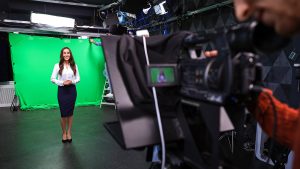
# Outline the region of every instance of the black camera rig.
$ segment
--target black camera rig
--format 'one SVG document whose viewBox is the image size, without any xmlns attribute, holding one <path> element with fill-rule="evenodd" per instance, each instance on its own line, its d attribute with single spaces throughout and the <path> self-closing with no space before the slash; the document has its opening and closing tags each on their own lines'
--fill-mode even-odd
<svg viewBox="0 0 300 169">
<path fill-rule="evenodd" d="M 155 36 L 147 38 L 133 37 L 127 35 L 102 37 L 104 51 L 117 109 L 118 121 L 106 123 L 105 126 L 120 145 L 125 149 L 129 149 L 152 146 L 160 143 L 160 136 L 153 104 L 153 96 L 150 87 L 157 86 L 157 93 L 166 144 L 177 145 L 169 153 L 178 156 L 182 163 L 186 163 L 195 168 L 209 168 L 216 169 L 219 165 L 219 148 L 218 143 L 220 116 L 220 105 L 224 105 L 230 96 L 245 97 L 251 92 L 253 86 L 257 85 L 261 81 L 260 75 L 261 71 L 258 59 L 260 54 L 275 51 L 286 45 L 288 40 L 279 36 L 270 28 L 256 22 L 252 22 L 213 32 L 208 32 L 201 34 L 196 34 L 189 32 L 181 32 L 167 36 Z M 207 50 L 218 50 L 218 56 L 211 58 L 203 57 L 203 53 Z M 147 46 L 150 65 L 146 63 L 144 46 Z M 206 136 L 200 134 L 204 131 L 210 134 Z M 206 49 L 207 44 L 211 45 L 211 49 Z M 198 124 L 205 124 L 204 128 L 198 126 L 202 126 Z M 204 153 L 208 149 L 209 154 Z"/>
<path fill-rule="evenodd" d="M 187 36 L 183 42 L 183 46 L 177 65 L 172 67 L 175 73 L 171 75 L 177 76 L 170 79 L 176 79 L 176 83 L 164 82 L 166 83 L 157 83 L 152 86 L 165 86 L 180 85 L 180 92 L 183 96 L 200 101 L 204 101 L 219 104 L 224 104 L 228 96 L 243 96 L 248 95 L 253 86 L 259 85 L 261 82 L 262 65 L 258 61 L 259 55 L 269 53 L 281 48 L 287 44 L 288 40 L 277 35 L 272 28 L 266 26 L 260 23 L 255 22 L 251 22 L 218 31 L 200 34 L 195 34 Z M 205 57 L 203 54 L 207 45 L 211 46 L 210 50 L 217 50 L 218 52 L 217 57 Z M 156 64 L 154 66 L 150 66 L 153 70 L 153 67 L 162 71 L 166 68 L 170 68 L 170 65 L 160 64 L 162 65 Z"/>
</svg>

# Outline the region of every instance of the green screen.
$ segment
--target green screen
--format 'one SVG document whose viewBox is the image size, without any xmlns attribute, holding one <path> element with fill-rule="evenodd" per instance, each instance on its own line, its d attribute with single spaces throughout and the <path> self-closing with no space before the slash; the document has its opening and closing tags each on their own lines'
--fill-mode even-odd
<svg viewBox="0 0 300 169">
<path fill-rule="evenodd" d="M 50 81 L 50 78 L 55 64 L 59 62 L 60 52 L 63 47 L 69 47 L 71 50 L 76 64 L 77 64 L 80 76 L 80 82 L 76 84 L 77 94 L 76 106 L 99 105 L 102 97 L 105 78 L 103 75 L 104 65 L 104 55 L 101 47 L 91 44 L 88 39 L 77 39 L 59 38 L 40 36 L 35 36 L 9 33 L 9 39 L 11 46 L 11 53 L 14 77 L 16 93 L 20 101 L 21 109 L 38 109 L 42 108 L 45 109 L 58 107 L 57 92 L 58 87 Z"/>
<path fill-rule="evenodd" d="M 172 67 L 161 67 L 157 68 L 153 67 L 151 69 L 150 67 L 151 82 L 152 84 L 169 83 L 174 83 L 175 79 L 174 68 Z"/>
</svg>

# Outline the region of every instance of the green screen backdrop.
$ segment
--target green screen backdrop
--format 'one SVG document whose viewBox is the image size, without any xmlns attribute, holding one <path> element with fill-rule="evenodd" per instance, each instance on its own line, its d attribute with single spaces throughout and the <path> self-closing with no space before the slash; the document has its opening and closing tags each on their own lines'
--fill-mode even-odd
<svg viewBox="0 0 300 169">
<path fill-rule="evenodd" d="M 103 74 L 104 66 L 104 56 L 102 47 L 89 43 L 89 39 L 77 39 L 59 38 L 40 36 L 35 36 L 9 33 L 9 39 L 10 43 L 16 94 L 19 98 L 20 104 L 22 110 L 35 109 L 46 109 L 58 107 L 57 92 L 58 87 L 50 81 L 50 78 L 55 64 L 59 62 L 60 52 L 63 47 L 68 47 L 71 49 L 75 62 L 78 66 L 80 77 L 80 82 L 76 84 L 77 94 L 76 106 L 99 105 L 101 101 L 102 97 L 105 78 Z"/>
</svg>

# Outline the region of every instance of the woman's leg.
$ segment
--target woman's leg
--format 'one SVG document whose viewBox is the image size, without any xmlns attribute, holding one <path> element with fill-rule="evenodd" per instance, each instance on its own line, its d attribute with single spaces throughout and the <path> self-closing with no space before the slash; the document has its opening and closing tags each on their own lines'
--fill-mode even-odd
<svg viewBox="0 0 300 169">
<path fill-rule="evenodd" d="M 71 132 L 72 125 L 73 119 L 73 115 L 69 117 L 67 117 L 68 128 L 67 133 L 67 139 L 70 139 L 68 140 L 72 139 Z"/>
<path fill-rule="evenodd" d="M 62 140 L 66 140 L 67 138 L 67 132 L 66 128 L 67 124 L 66 126 L 67 120 L 67 118 L 66 117 L 62 117 L 61 120 L 61 126 L 63 134 L 62 139 Z"/>
</svg>

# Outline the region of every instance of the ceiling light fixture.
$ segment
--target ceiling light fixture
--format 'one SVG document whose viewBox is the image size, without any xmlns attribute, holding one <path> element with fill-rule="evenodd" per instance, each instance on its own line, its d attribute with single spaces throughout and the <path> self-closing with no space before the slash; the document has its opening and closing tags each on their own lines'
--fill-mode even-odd
<svg viewBox="0 0 300 169">
<path fill-rule="evenodd" d="M 57 16 L 44 14 L 35 13 L 31 13 L 31 22 L 37 24 L 45 25 L 53 27 L 61 27 L 74 28 L 75 23 L 75 19 L 71 18 Z"/>
</svg>

